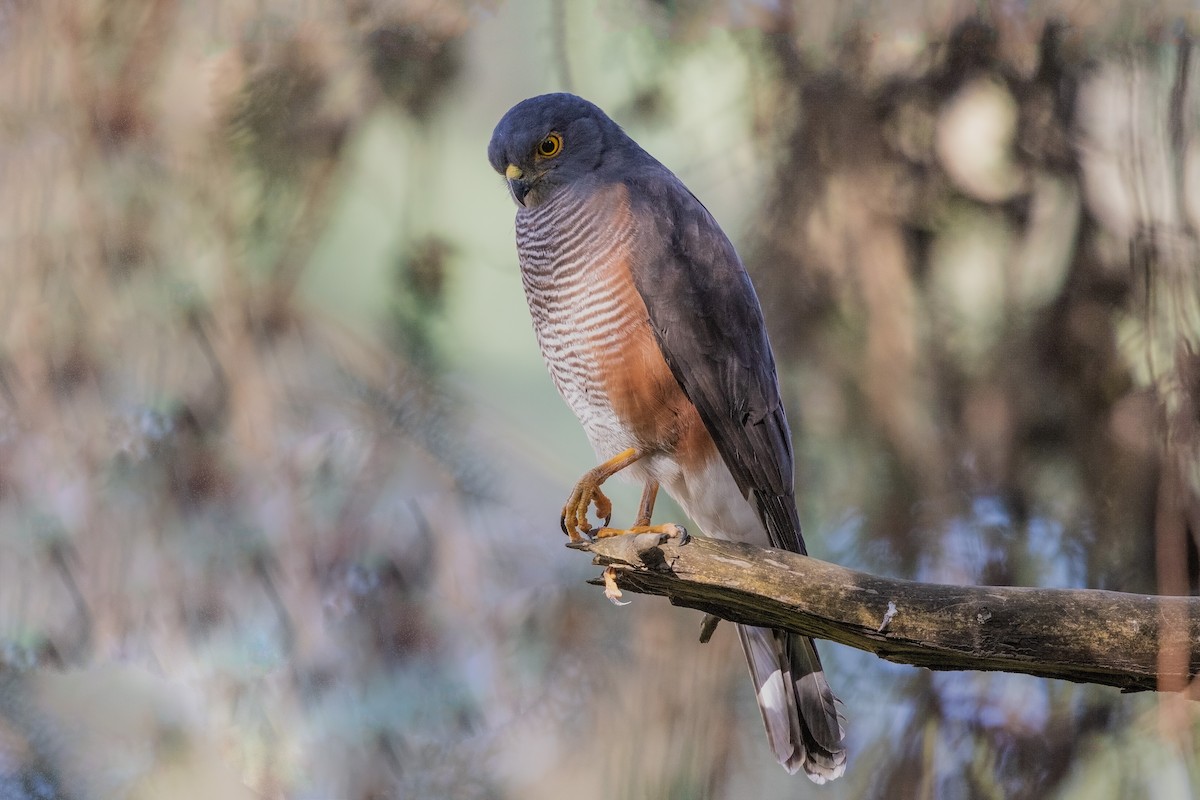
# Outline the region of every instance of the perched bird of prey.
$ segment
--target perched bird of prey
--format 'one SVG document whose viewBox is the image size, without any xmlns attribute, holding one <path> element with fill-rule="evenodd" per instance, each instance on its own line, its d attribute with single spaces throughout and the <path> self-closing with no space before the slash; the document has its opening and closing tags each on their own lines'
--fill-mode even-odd
<svg viewBox="0 0 1200 800">
<path fill-rule="evenodd" d="M 555 385 L 583 426 L 601 464 L 580 478 L 562 512 L 562 528 L 574 540 L 634 532 L 679 532 L 678 526 L 650 523 L 658 487 L 662 486 L 707 535 L 805 553 L 793 488 L 793 454 L 772 353 L 757 296 L 734 247 L 705 207 L 672 172 L 646 152 L 597 106 L 572 94 L 548 94 L 525 100 L 509 110 L 496 126 L 488 150 L 490 164 L 506 178 L 516 209 L 516 240 L 524 288 L 540 348 Z M 847 762 L 839 716 L 812 639 L 787 632 L 739 625 L 738 633 L 749 664 L 768 738 L 777 758 L 792 774 L 801 768 L 818 784 L 841 776 Z M 613 509 L 600 484 L 621 470 L 645 485 L 637 519 L 631 529 L 590 528 L 589 506 L 609 525 Z"/>
</svg>

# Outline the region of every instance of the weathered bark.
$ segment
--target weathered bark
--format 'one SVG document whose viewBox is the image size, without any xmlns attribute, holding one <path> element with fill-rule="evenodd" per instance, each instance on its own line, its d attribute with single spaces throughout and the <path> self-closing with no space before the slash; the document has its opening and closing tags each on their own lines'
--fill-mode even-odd
<svg viewBox="0 0 1200 800">
<path fill-rule="evenodd" d="M 615 537 L 576 547 L 592 553 L 596 564 L 615 568 L 617 585 L 626 591 L 667 596 L 673 604 L 699 609 L 726 620 L 793 631 L 871 652 L 890 661 L 941 670 L 994 670 L 1108 685 L 1127 691 L 1184 689 L 1200 669 L 1200 598 L 1149 596 L 1098 590 L 940 585 L 890 579 L 848 569 L 797 554 L 700 537 L 683 544 L 664 536 L 648 534 Z M 1161 664 L 1179 665 L 1174 672 L 1159 674 Z M 1162 658 L 1164 651 L 1177 657 Z"/>
</svg>

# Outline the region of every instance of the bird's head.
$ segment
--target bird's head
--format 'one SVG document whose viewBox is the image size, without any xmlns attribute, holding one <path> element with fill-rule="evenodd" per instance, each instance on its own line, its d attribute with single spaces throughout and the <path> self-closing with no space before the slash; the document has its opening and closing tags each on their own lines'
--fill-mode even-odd
<svg viewBox="0 0 1200 800">
<path fill-rule="evenodd" d="M 489 160 L 493 168 L 506 178 L 514 200 L 521 206 L 534 206 L 546 201 L 561 187 L 585 180 L 595 180 L 606 155 L 618 141 L 628 139 L 618 126 L 597 106 L 573 94 L 557 93 L 537 96 L 523 101 L 509 110 L 495 127 L 488 149 Z"/>
</svg>

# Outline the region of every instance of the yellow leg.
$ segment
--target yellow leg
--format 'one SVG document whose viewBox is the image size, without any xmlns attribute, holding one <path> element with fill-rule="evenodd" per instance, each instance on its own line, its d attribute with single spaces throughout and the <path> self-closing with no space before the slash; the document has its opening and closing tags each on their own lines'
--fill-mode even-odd
<svg viewBox="0 0 1200 800">
<path fill-rule="evenodd" d="M 637 519 L 634 523 L 635 527 L 645 527 L 650 525 L 659 485 L 657 481 L 648 481 L 644 487 Z"/>
<path fill-rule="evenodd" d="M 602 483 L 617 472 L 634 463 L 643 455 L 634 449 L 630 448 L 589 471 L 578 481 L 562 511 L 560 522 L 563 532 L 569 536 L 572 542 L 583 541 L 582 533 L 590 532 L 590 525 L 587 516 L 589 506 L 594 505 L 598 516 L 603 518 L 606 526 L 611 520 L 612 510 L 611 500 L 599 489 Z"/>
<path fill-rule="evenodd" d="M 655 525 L 636 526 L 626 529 L 603 527 L 591 532 L 591 534 L 595 539 L 599 539 L 629 534 L 636 534 L 649 533 L 664 534 L 681 539 L 685 542 L 691 540 L 684 526 L 673 523 L 664 523 Z"/>
<path fill-rule="evenodd" d="M 682 526 L 671 523 L 652 525 L 651 518 L 659 486 L 657 481 L 649 481 L 645 484 L 639 508 L 638 517 L 633 527 L 626 529 L 603 527 L 591 533 L 596 539 L 628 534 L 655 533 L 665 534 L 678 537 L 686 541 L 688 534 Z"/>
</svg>

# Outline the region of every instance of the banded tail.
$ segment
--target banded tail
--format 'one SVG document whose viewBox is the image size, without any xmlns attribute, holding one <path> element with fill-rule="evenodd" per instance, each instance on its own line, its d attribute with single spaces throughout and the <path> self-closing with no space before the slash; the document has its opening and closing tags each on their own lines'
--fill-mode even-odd
<svg viewBox="0 0 1200 800">
<path fill-rule="evenodd" d="M 846 752 L 843 742 L 843 731 L 836 708 L 836 699 L 827 682 L 812 639 L 783 631 L 736 625 L 755 686 L 756 697 L 770 744 L 779 762 L 792 774 L 802 769 L 814 783 L 821 784 L 842 776 L 846 766 Z"/>
</svg>

